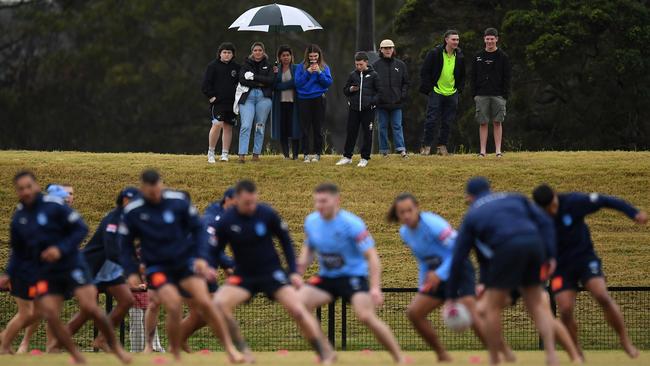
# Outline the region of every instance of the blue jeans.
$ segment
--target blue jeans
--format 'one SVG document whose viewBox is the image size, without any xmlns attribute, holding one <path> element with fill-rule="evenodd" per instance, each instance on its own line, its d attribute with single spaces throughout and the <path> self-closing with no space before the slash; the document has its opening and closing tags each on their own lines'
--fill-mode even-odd
<svg viewBox="0 0 650 366">
<path fill-rule="evenodd" d="M 386 154 L 390 152 L 390 149 L 388 135 L 388 124 L 390 123 L 392 130 L 394 147 L 397 152 L 406 151 L 403 134 L 402 121 L 402 109 L 386 110 L 388 109 L 377 109 L 378 122 L 379 126 L 379 152 L 382 154 Z"/>
<path fill-rule="evenodd" d="M 436 126 L 440 125 L 438 142 L 436 146 L 447 145 L 450 132 L 451 123 L 455 121 L 458 105 L 458 93 L 448 96 L 444 96 L 432 91 L 429 95 L 423 133 L 422 146 L 432 147 Z"/>
<path fill-rule="evenodd" d="M 254 121 L 255 125 L 254 142 L 253 154 L 259 155 L 262 151 L 264 141 L 265 125 L 270 113 L 272 105 L 271 99 L 264 96 L 261 89 L 257 88 L 250 90 L 245 103 L 240 105 L 241 125 L 239 139 L 239 144 L 238 155 L 247 155 L 250 140 L 251 130 Z"/>
</svg>

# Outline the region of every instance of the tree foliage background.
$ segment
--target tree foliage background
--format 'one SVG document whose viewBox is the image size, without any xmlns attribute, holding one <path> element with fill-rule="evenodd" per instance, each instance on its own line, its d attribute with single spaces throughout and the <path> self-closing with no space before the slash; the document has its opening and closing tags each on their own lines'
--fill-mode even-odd
<svg viewBox="0 0 650 366">
<path fill-rule="evenodd" d="M 261 1 L 119 0 L 0 1 L 0 149 L 19 149 L 109 151 L 203 152 L 207 144 L 207 103 L 199 88 L 206 64 L 214 58 L 218 43 L 231 40 L 238 46 L 237 61 L 242 62 L 254 40 L 264 41 L 273 60 L 275 44 L 290 43 L 299 61 L 305 46 L 312 42 L 321 45 L 336 80 L 328 96 L 326 131 L 329 150 L 340 151 L 343 141 L 347 106 L 341 89 L 354 62 L 357 5 L 355 0 L 284 1 L 312 13 L 326 31 L 274 35 L 226 30 L 235 18 L 247 9 L 267 3 Z M 376 39 L 394 38 L 400 55 L 409 65 L 413 84 L 405 117 L 407 144 L 412 151 L 418 148 L 426 99 L 417 93 L 419 67 L 425 52 L 441 41 L 441 35 L 448 27 L 461 30 L 461 46 L 469 58 L 482 47 L 482 29 L 495 25 L 501 32 L 500 46 L 510 55 L 513 66 L 513 90 L 508 105 L 505 139 L 508 150 L 589 149 L 647 149 L 650 145 L 650 75 L 650 13 L 646 0 L 542 0 L 528 1 L 506 0 L 376 0 Z M 457 151 L 476 151 L 478 136 L 470 92 L 463 94 L 457 125 L 453 130 L 452 147 Z"/>
</svg>

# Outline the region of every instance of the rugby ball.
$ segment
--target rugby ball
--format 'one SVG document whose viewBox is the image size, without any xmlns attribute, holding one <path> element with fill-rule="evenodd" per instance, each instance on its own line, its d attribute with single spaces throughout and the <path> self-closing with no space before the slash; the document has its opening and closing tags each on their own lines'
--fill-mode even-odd
<svg viewBox="0 0 650 366">
<path fill-rule="evenodd" d="M 466 306 L 461 303 L 452 303 L 443 307 L 443 320 L 445 325 L 450 329 L 457 332 L 462 332 L 466 330 L 471 326 L 472 322 L 472 318 L 470 313 Z"/>
</svg>

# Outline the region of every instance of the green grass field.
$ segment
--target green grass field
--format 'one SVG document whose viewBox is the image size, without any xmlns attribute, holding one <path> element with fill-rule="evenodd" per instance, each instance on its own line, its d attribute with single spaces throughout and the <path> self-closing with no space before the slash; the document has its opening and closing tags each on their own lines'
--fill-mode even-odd
<svg viewBox="0 0 650 366">
<path fill-rule="evenodd" d="M 307 352 L 290 352 L 286 354 L 266 352 L 256 354 L 257 360 L 257 365 L 269 366 L 316 365 L 314 354 Z M 650 354 L 644 352 L 638 359 L 630 360 L 621 351 L 594 351 L 586 354 L 589 365 L 597 366 L 626 365 L 648 365 L 650 361 Z M 393 364 L 389 355 L 384 352 L 340 352 L 338 365 L 360 366 L 364 365 L 373 366 Z M 48 366 L 69 365 L 69 355 L 43 355 L 41 356 L 0 356 L 0 362 L 4 365 L 15 365 L 34 366 L 46 362 Z M 181 364 L 194 366 L 222 364 L 228 363 L 222 352 L 209 354 L 202 354 L 184 355 Z M 455 361 L 446 365 L 464 365 L 487 364 L 487 352 L 453 352 L 452 356 Z M 153 356 L 137 355 L 132 366 L 140 366 L 174 364 L 170 356 Z M 517 352 L 518 362 L 511 365 L 545 365 L 543 353 L 539 352 Z M 413 352 L 407 354 L 411 360 L 409 364 L 416 366 L 432 365 L 436 360 L 434 354 L 430 352 Z M 102 354 L 87 354 L 89 364 L 94 366 L 119 365 L 118 361 L 110 355 Z M 561 362 L 568 365 L 568 358 L 561 353 Z"/>
<path fill-rule="evenodd" d="M 395 156 L 386 159 L 375 156 L 366 170 L 352 166 L 334 167 L 337 157 L 329 156 L 316 165 L 284 160 L 278 156 L 263 156 L 260 163 L 208 165 L 203 156 L 145 154 L 100 154 L 69 152 L 44 152 L 0 151 L 0 228 L 7 228 L 16 203 L 10 178 L 20 168 L 34 169 L 42 183 L 65 182 L 74 185 L 76 192 L 75 205 L 92 229 L 113 205 L 115 195 L 124 185 L 137 185 L 138 173 L 145 167 L 159 168 L 170 187 L 189 191 L 198 207 L 202 209 L 221 195 L 225 188 L 242 178 L 252 178 L 258 182 L 262 199 L 274 205 L 289 224 L 298 247 L 302 241 L 302 224 L 305 216 L 312 210 L 311 191 L 316 184 L 327 179 L 342 185 L 344 207 L 361 216 L 367 223 L 378 244 L 378 249 L 383 261 L 383 285 L 398 287 L 414 287 L 416 282 L 416 266 L 408 250 L 399 240 L 396 225 L 387 224 L 383 218 L 392 199 L 400 191 L 411 191 L 419 197 L 423 208 L 436 211 L 448 219 L 455 227 L 459 224 L 466 209 L 463 199 L 463 187 L 467 178 L 478 174 L 488 176 L 497 190 L 517 191 L 528 194 L 539 182 L 548 182 L 561 190 L 596 191 L 620 196 L 643 208 L 650 209 L 650 152 L 570 152 L 512 153 L 499 160 L 494 157 L 480 160 L 472 155 L 458 155 L 447 158 L 414 156 L 406 162 Z M 650 237 L 650 227 L 638 227 L 621 214 L 605 210 L 589 218 L 598 251 L 604 259 L 604 267 L 611 285 L 650 285 L 650 251 L 646 250 Z M 7 254 L 8 230 L 0 229 L 0 259 Z"/>
</svg>

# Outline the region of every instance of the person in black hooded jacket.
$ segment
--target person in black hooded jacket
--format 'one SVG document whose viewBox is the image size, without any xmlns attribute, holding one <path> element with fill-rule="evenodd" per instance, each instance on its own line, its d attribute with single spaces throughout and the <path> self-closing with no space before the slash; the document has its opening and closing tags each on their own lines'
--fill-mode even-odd
<svg viewBox="0 0 650 366">
<path fill-rule="evenodd" d="M 395 150 L 403 157 L 407 157 L 402 125 L 402 109 L 408 94 L 409 80 L 408 72 L 406 64 L 395 57 L 395 46 L 392 40 L 387 39 L 380 42 L 380 58 L 372 64 L 379 77 L 379 98 L 377 108 L 379 131 L 379 152 L 385 156 L 390 152 L 388 133 L 389 124 L 391 126 Z"/>
<path fill-rule="evenodd" d="M 375 118 L 375 111 L 379 96 L 379 90 L 378 75 L 375 71 L 372 66 L 368 65 L 368 55 L 364 52 L 358 52 L 355 56 L 355 70 L 350 74 L 348 79 L 344 88 L 344 94 L 348 97 L 349 111 L 347 126 L 347 135 L 345 144 L 343 158 L 336 165 L 346 165 L 352 163 L 353 152 L 357 139 L 360 127 L 361 128 L 363 139 L 361 151 L 361 159 L 357 167 L 366 167 L 370 158 L 372 139 L 372 123 Z"/>
<path fill-rule="evenodd" d="M 267 121 L 272 107 L 272 100 L 273 86 L 275 79 L 275 75 L 273 72 L 273 66 L 270 62 L 265 50 L 264 44 L 260 42 L 254 42 L 251 48 L 251 54 L 245 61 L 240 69 L 239 82 L 242 86 L 249 87 L 248 91 L 242 94 L 238 102 L 240 106 L 241 120 L 241 125 L 239 139 L 239 162 L 243 163 L 248 152 L 251 131 L 254 122 L 254 138 L 253 161 L 258 161 L 263 147 L 266 121 Z"/>
</svg>

